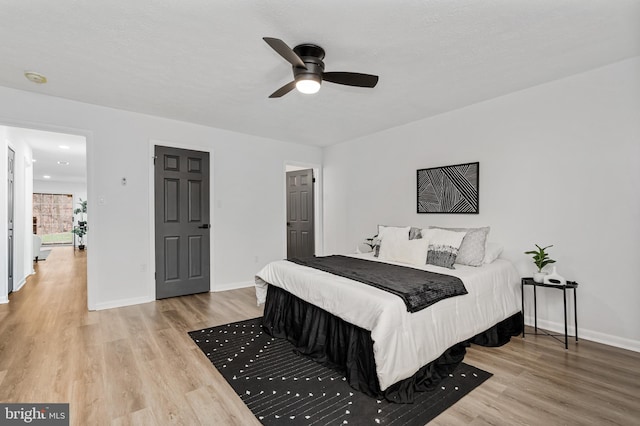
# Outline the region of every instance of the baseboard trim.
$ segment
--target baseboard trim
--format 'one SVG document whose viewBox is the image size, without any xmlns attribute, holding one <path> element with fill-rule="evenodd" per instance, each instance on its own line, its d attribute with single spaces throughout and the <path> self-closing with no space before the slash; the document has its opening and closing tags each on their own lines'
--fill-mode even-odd
<svg viewBox="0 0 640 426">
<path fill-rule="evenodd" d="M 89 310 L 94 310 L 96 311 L 116 308 L 134 305 L 152 302 L 156 299 L 145 296 L 143 297 L 133 298 L 127 299 L 123 299 L 105 302 L 98 303 L 94 306 L 89 308 Z"/>
<path fill-rule="evenodd" d="M 9 301 L 8 296 L 2 296 L 4 297 L 0 297 L 0 304 L 5 304 L 9 303 Z"/>
<path fill-rule="evenodd" d="M 579 330 L 579 339 L 582 340 L 582 339 L 604 344 L 636 352 L 640 352 L 640 341 L 615 336 L 587 329 L 581 327 Z M 538 319 L 538 327 L 556 333 L 564 334 L 564 324 L 545 320 Z M 534 327 L 534 321 L 533 317 L 527 316 L 525 318 L 525 324 Z M 575 335 L 575 328 L 572 324 L 568 324 L 568 333 L 571 335 Z"/>
<path fill-rule="evenodd" d="M 28 274 L 27 276 L 23 277 L 13 289 L 12 292 L 16 292 L 22 289 L 26 283 L 27 282 L 27 278 L 33 274 Z M 8 303 L 9 301 L 8 296 L 3 297 L 5 298 L 0 298 L 0 303 Z"/>
<path fill-rule="evenodd" d="M 13 291 L 16 292 L 22 289 L 26 283 L 26 277 L 25 277 L 15 286 Z"/>
<path fill-rule="evenodd" d="M 215 285 L 216 286 L 209 291 L 213 292 L 218 292 L 238 289 L 251 287 L 255 285 L 256 284 L 252 281 L 247 281 L 243 282 L 230 283 Z"/>
<path fill-rule="evenodd" d="M 89 308 L 89 310 L 94 311 L 116 308 L 152 302 L 156 300 L 154 297 L 138 297 L 140 298 L 123 299 L 112 301 L 98 303 L 94 306 Z M 218 292 L 238 289 L 250 287 L 254 286 L 254 282 L 250 281 L 241 282 L 218 285 L 210 290 L 212 292 Z"/>
</svg>

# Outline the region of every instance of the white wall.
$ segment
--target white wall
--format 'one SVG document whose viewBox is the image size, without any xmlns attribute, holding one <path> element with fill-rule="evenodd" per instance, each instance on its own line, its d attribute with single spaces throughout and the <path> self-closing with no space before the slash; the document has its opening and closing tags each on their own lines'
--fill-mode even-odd
<svg viewBox="0 0 640 426">
<path fill-rule="evenodd" d="M 580 283 L 578 294 L 579 327 L 582 337 L 640 350 L 640 261 L 640 58 L 636 57 L 596 70 L 525 90 L 458 110 L 327 148 L 325 152 L 325 249 L 326 253 L 352 251 L 360 241 L 376 233 L 376 224 L 491 226 L 490 240 L 505 244 L 505 257 L 513 261 L 523 276 L 530 276 L 535 267 L 523 252 L 539 244 L 554 244 L 550 254 L 556 260 L 559 273 Z M 416 213 L 416 169 L 480 161 L 480 213 L 476 215 L 420 215 Z M 545 327 L 560 329 L 562 321 L 562 293 L 543 288 L 539 302 L 539 319 Z"/>
<path fill-rule="evenodd" d="M 71 194 L 73 197 L 73 209 L 79 208 L 80 199 L 87 200 L 87 184 L 85 183 L 43 180 L 33 180 L 33 193 L 58 194 Z M 87 247 L 90 236 L 88 234 L 84 236 L 84 242 Z M 74 227 L 77 223 L 77 219 L 74 214 Z M 89 216 L 87 212 L 85 218 L 89 223 Z M 77 241 L 77 236 L 74 235 Z"/>
<path fill-rule="evenodd" d="M 79 206 L 75 205 L 79 202 L 80 197 L 81 198 L 86 201 L 87 193 L 87 183 L 40 180 L 33 180 L 33 193 L 60 194 L 73 194 L 74 209 Z"/>
<path fill-rule="evenodd" d="M 88 210 L 91 216 L 91 246 L 88 252 L 89 308 L 99 309 L 153 300 L 153 265 L 149 264 L 152 252 L 149 222 L 150 177 L 152 162 L 149 153 L 149 141 L 156 140 L 204 148 L 213 152 L 212 236 L 214 259 L 212 266 L 212 289 L 227 288 L 252 282 L 254 273 L 268 261 L 282 258 L 286 242 L 282 230 L 285 224 L 284 197 L 284 163 L 291 162 L 322 164 L 322 153 L 320 149 L 266 139 L 187 123 L 102 107 L 0 87 L 0 124 L 12 125 L 87 136 L 88 188 Z M 121 186 L 121 177 L 127 177 L 128 185 Z M 104 199 L 104 205 L 98 204 L 97 199 Z"/>
<path fill-rule="evenodd" d="M 33 175 L 31 150 L 22 139 L 14 136 L 9 128 L 0 125 L 0 155 L 2 159 L 2 167 L 0 167 L 0 180 L 3 186 L 0 192 L 0 240 L 2 244 L 0 251 L 2 255 L 0 261 L 0 303 L 7 303 L 8 282 L 7 247 L 6 243 L 8 239 L 7 220 L 8 211 L 7 206 L 7 162 L 8 148 L 14 149 L 15 153 L 14 186 L 14 249 L 13 290 L 18 291 L 25 283 L 27 277 L 33 272 L 32 253 L 32 224 L 31 220 L 32 204 L 32 189 Z"/>
</svg>

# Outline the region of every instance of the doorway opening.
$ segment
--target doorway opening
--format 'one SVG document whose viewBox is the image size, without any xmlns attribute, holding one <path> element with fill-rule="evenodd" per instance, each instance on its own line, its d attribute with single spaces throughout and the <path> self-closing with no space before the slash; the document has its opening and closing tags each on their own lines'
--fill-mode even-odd
<svg viewBox="0 0 640 426">
<path fill-rule="evenodd" d="M 14 259 L 15 243 L 14 239 L 15 197 L 15 151 L 8 147 L 7 164 L 7 239 L 7 289 L 8 287 L 7 294 L 13 292 L 14 284 L 14 279 L 13 275 L 14 267 Z"/>
<path fill-rule="evenodd" d="M 29 276 L 37 272 L 36 261 L 47 259 L 52 247 L 73 243 L 74 209 L 81 198 L 87 200 L 87 173 L 86 136 L 31 128 L 0 124 L 1 151 L 8 152 L 9 148 L 15 152 L 13 208 L 14 212 L 13 241 L 12 246 L 13 256 L 4 263 L 11 266 L 13 273 L 13 291 L 18 291 L 25 285 Z M 5 281 L 0 284 L 0 299 L 8 294 L 9 283 Z M 0 205 L 6 206 L 9 200 L 2 194 L 0 198 Z M 67 259 L 63 255 L 59 259 Z"/>
</svg>

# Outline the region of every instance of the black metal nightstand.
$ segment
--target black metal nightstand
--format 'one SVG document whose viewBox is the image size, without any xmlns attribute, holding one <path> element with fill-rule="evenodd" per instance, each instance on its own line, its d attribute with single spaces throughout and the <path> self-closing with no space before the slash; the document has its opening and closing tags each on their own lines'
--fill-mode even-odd
<svg viewBox="0 0 640 426">
<path fill-rule="evenodd" d="M 559 284 L 552 284 L 536 283 L 532 278 L 528 277 L 521 279 L 522 299 L 522 305 L 523 325 L 524 323 L 524 314 L 525 310 L 524 297 L 524 287 L 527 285 L 533 286 L 534 294 L 534 324 L 535 334 L 538 334 L 537 321 L 537 296 L 536 291 L 537 287 L 541 287 L 554 288 L 563 291 L 564 301 L 564 339 L 565 349 L 568 349 L 568 337 L 574 337 L 574 336 L 568 336 L 567 317 L 567 289 L 572 289 L 574 294 L 574 313 L 575 337 L 576 343 L 578 340 L 577 309 L 577 295 L 576 297 L 578 283 L 574 281 L 567 281 L 565 285 Z M 557 334 L 551 334 L 542 329 L 543 333 L 561 342 Z M 525 331 L 523 327 L 522 337 L 525 338 Z"/>
</svg>

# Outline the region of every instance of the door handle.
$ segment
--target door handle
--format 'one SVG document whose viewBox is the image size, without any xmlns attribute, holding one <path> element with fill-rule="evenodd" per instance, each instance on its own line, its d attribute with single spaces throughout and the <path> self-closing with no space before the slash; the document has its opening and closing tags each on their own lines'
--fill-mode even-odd
<svg viewBox="0 0 640 426">
<path fill-rule="evenodd" d="M 288 222 L 286 224 L 288 227 L 292 225 L 290 224 L 292 223 Z"/>
<path fill-rule="evenodd" d="M 209 229 L 210 225 L 208 224 L 204 224 L 200 226 L 197 227 L 200 229 Z"/>
</svg>

